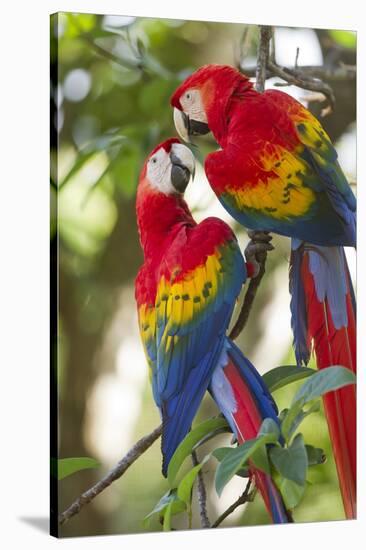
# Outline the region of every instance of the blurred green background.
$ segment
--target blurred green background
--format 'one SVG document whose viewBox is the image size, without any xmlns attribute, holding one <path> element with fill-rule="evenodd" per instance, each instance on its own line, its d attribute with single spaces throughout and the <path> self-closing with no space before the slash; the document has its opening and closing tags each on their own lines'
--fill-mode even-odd
<svg viewBox="0 0 366 550">
<path fill-rule="evenodd" d="M 101 468 L 77 473 L 59 482 L 59 512 L 67 507 L 79 494 L 102 476 L 129 448 L 136 440 L 159 424 L 159 416 L 151 395 L 143 352 L 139 339 L 133 289 L 134 279 L 142 260 L 137 233 L 134 202 L 139 172 L 146 156 L 157 143 L 175 134 L 169 97 L 179 83 L 194 70 L 205 63 L 224 63 L 254 69 L 258 36 L 257 26 L 112 16 L 61 13 L 51 19 L 51 123 L 58 140 L 51 148 L 51 257 L 53 262 L 59 261 L 59 309 L 58 362 L 59 457 L 92 456 L 101 462 Z M 155 443 L 126 474 L 60 530 L 62 536 L 109 534 L 143 531 L 142 520 L 169 487 L 160 472 L 161 459 L 159 443 Z M 266 277 L 262 283 L 247 327 L 238 344 L 262 373 L 280 364 L 292 364 L 288 285 L 289 240 L 275 236 L 275 251 L 268 257 Z M 356 63 L 356 34 L 344 31 L 275 28 L 277 62 L 292 67 L 299 47 L 298 65 L 322 65 L 328 69 Z M 303 431 L 306 442 L 325 449 L 328 459 L 327 464 L 312 468 L 306 496 L 294 515 L 296 522 L 344 518 L 324 415 L 318 412 L 305 421 Z M 356 181 L 355 141 L 356 133 L 355 79 L 328 77 L 337 99 L 336 111 L 321 121 L 338 147 L 341 163 L 351 183 Z M 216 214 L 231 223 L 243 248 L 248 238 L 215 200 L 199 163 L 197 181 L 187 190 L 187 199 L 198 220 Z M 212 521 L 241 494 L 243 487 L 241 478 L 233 479 L 218 500 L 212 485 L 215 464 L 213 459 L 204 469 L 208 490 L 208 512 Z M 238 509 L 222 526 L 268 523 L 268 517 L 258 496 L 254 503 Z M 285 91 L 300 99 L 318 116 L 323 105 L 316 101 L 308 102 L 310 92 L 287 86 Z M 296 388 L 296 384 L 274 394 L 280 409 L 287 405 Z M 199 161 L 216 146 L 210 138 L 202 138 L 196 151 Z M 199 419 L 216 414 L 215 406 L 208 395 L 200 409 Z M 173 521 L 176 528 L 187 528 L 183 518 Z M 351 252 L 349 256 L 351 270 L 354 276 L 355 259 Z M 152 522 L 150 530 L 161 530 L 160 524 Z M 193 527 L 198 528 L 199 522 L 195 513 Z M 274 86 L 276 79 L 269 79 L 267 87 Z M 215 439 L 213 445 L 228 441 Z"/>
</svg>

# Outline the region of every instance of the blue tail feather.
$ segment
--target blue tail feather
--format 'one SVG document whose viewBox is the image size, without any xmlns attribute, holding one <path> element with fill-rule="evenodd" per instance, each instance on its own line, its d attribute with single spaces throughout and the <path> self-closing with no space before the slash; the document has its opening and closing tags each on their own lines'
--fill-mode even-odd
<svg viewBox="0 0 366 550">
<path fill-rule="evenodd" d="M 303 243 L 299 247 L 299 243 L 293 238 L 290 264 L 289 281 L 289 288 L 291 296 L 290 308 L 291 310 L 291 324 L 293 333 L 295 354 L 296 360 L 299 365 L 308 364 L 310 357 L 310 351 L 307 338 L 308 329 L 307 325 L 306 306 L 306 298 L 301 275 L 301 268 L 304 250 Z"/>
</svg>

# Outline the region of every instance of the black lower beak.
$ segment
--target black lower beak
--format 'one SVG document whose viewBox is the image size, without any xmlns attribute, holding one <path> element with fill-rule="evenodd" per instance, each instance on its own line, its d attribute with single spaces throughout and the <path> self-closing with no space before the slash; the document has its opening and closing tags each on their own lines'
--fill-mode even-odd
<svg viewBox="0 0 366 550">
<path fill-rule="evenodd" d="M 210 132 L 210 129 L 207 123 L 195 120 L 190 118 L 186 113 L 182 112 L 182 114 L 184 125 L 187 130 L 189 136 L 205 135 Z"/>
<path fill-rule="evenodd" d="M 191 175 L 189 170 L 180 160 L 176 155 L 172 154 L 171 153 L 170 158 L 172 163 L 171 174 L 171 180 L 172 184 L 176 190 L 176 191 L 183 194 L 189 182 Z"/>
<path fill-rule="evenodd" d="M 188 131 L 190 136 L 205 135 L 209 133 L 210 131 L 208 124 L 200 121 L 197 121 L 193 119 L 189 119 L 189 127 Z"/>
</svg>

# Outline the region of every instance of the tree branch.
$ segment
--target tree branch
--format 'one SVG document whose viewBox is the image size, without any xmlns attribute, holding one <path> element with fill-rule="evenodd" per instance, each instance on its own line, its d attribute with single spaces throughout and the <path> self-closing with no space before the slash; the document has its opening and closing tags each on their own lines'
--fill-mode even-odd
<svg viewBox="0 0 366 550">
<path fill-rule="evenodd" d="M 279 66 L 269 60 L 268 67 L 272 72 L 275 75 L 281 78 L 289 85 L 295 85 L 305 89 L 323 93 L 326 97 L 333 111 L 335 104 L 335 97 L 332 88 L 327 84 L 321 80 L 304 74 L 298 69 L 291 69 Z"/>
<path fill-rule="evenodd" d="M 277 86 L 295 85 L 307 90 L 323 93 L 328 102 L 330 107 L 323 110 L 323 116 L 334 110 L 335 102 L 335 98 L 333 88 L 322 79 L 347 80 L 356 78 L 356 67 L 342 64 L 338 67 L 332 68 L 313 66 L 303 67 L 299 68 L 297 63 L 299 54 L 299 48 L 296 52 L 294 68 L 282 67 L 275 62 L 275 47 L 271 27 L 260 26 L 260 42 L 258 52 L 257 65 L 255 69 L 243 69 L 242 63 L 238 63 L 241 70 L 248 76 L 256 76 L 256 90 L 262 92 L 264 89 L 265 78 L 276 76 L 282 79 L 285 83 L 278 83 Z M 272 37 L 272 52 L 269 56 L 269 43 Z"/>
<path fill-rule="evenodd" d="M 198 474 L 197 490 L 198 496 L 198 500 L 200 511 L 201 524 L 202 528 L 210 528 L 211 524 L 207 513 L 207 495 L 202 470 L 200 470 Z M 194 466 L 198 465 L 199 463 L 196 451 L 192 451 L 192 462 Z"/>
<path fill-rule="evenodd" d="M 269 45 L 272 35 L 272 28 L 268 26 L 259 26 L 260 34 L 260 38 L 258 52 L 256 72 L 256 90 L 259 92 L 263 92 L 265 88 L 266 72 L 267 67 L 269 60 Z"/>
<path fill-rule="evenodd" d="M 75 500 L 72 505 L 63 512 L 59 517 L 59 524 L 62 525 L 72 517 L 80 512 L 82 508 L 108 487 L 116 480 L 120 478 L 131 465 L 158 439 L 162 432 L 162 425 L 160 425 L 149 434 L 141 438 L 115 466 L 99 481 L 92 487 L 86 491 Z"/>
<path fill-rule="evenodd" d="M 212 525 L 211 528 L 215 528 L 219 526 L 222 522 L 240 506 L 244 504 L 253 500 L 254 496 L 254 492 L 250 493 L 251 483 L 251 479 L 249 479 L 243 493 L 227 510 L 222 513 Z"/>
<path fill-rule="evenodd" d="M 230 339 L 236 339 L 244 328 L 248 319 L 257 291 L 265 272 L 265 266 L 267 255 L 266 251 L 257 255 L 257 260 L 259 264 L 259 271 L 256 277 L 251 279 L 243 303 L 240 313 L 230 333 Z M 272 28 L 267 26 L 260 26 L 260 36 L 257 61 L 256 76 L 256 88 L 258 92 L 263 92 L 265 88 L 266 73 L 266 69 L 268 65 L 270 53 L 269 48 L 270 42 L 272 35 Z M 255 231 L 252 234 L 255 241 Z"/>
<path fill-rule="evenodd" d="M 310 77 L 318 79 L 324 79 L 330 81 L 344 81 L 355 80 L 357 75 L 356 66 L 341 64 L 338 66 L 315 66 L 309 65 L 289 67 L 287 69 L 291 74 L 300 75 L 306 78 Z M 239 70 L 249 77 L 254 77 L 256 74 L 256 67 L 245 67 L 241 64 Z M 270 78 L 276 75 L 268 65 L 267 70 L 267 78 Z M 274 59 L 271 55 L 271 61 L 275 63 Z"/>
<path fill-rule="evenodd" d="M 230 339 L 235 340 L 240 334 L 243 330 L 247 322 L 258 288 L 265 273 L 265 265 L 267 254 L 268 253 L 264 253 L 257 257 L 260 268 L 258 274 L 255 278 L 251 278 L 249 285 L 244 298 L 243 304 L 238 317 L 229 335 Z"/>
</svg>

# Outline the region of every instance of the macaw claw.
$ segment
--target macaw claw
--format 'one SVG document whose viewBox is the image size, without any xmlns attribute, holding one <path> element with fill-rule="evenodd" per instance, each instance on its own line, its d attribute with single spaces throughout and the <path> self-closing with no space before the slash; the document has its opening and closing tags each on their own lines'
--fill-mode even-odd
<svg viewBox="0 0 366 550">
<path fill-rule="evenodd" d="M 251 239 L 245 249 L 244 253 L 247 264 L 248 270 L 248 274 L 251 278 L 255 278 L 258 274 L 260 270 L 260 264 L 264 259 L 267 252 L 274 250 L 274 246 L 269 242 L 272 240 L 272 236 L 268 233 L 263 231 L 248 231 L 248 234 Z"/>
<path fill-rule="evenodd" d="M 272 236 L 269 232 L 265 231 L 252 230 L 248 230 L 248 235 L 252 241 L 256 243 L 259 242 L 269 242 L 271 241 L 273 237 Z"/>
</svg>

